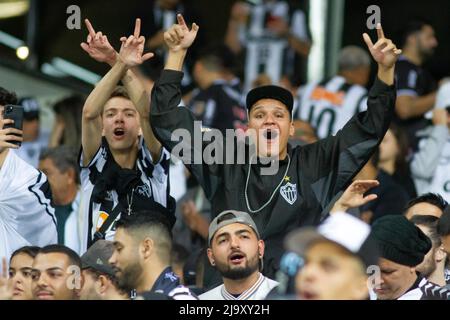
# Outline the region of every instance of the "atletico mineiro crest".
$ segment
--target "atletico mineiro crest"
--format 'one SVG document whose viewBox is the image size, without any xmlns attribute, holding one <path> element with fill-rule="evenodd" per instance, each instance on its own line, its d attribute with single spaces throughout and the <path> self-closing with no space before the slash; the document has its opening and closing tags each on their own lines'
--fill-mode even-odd
<svg viewBox="0 0 450 320">
<path fill-rule="evenodd" d="M 288 183 L 280 188 L 280 193 L 285 200 L 291 205 L 297 200 L 297 188 L 296 184 L 293 184 L 289 182 Z"/>
</svg>

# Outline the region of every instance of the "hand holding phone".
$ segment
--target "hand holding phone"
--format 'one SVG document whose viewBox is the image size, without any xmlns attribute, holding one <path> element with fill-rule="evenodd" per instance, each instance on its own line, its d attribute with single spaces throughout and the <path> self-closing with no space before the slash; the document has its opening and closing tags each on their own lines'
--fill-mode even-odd
<svg viewBox="0 0 450 320">
<path fill-rule="evenodd" d="M 17 149 L 21 144 L 23 140 L 22 136 L 23 134 L 22 130 L 23 122 L 23 107 L 19 106 L 11 105 L 6 105 L 3 110 L 2 115 L 0 118 L 0 153 L 5 148 L 13 148 Z"/>
</svg>

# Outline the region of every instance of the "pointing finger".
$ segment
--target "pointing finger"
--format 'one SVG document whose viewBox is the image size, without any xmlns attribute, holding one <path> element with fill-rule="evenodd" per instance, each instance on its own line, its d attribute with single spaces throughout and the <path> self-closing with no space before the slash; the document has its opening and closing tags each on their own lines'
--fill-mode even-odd
<svg viewBox="0 0 450 320">
<path fill-rule="evenodd" d="M 182 15 L 181 14 L 177 14 L 177 18 L 178 24 L 182 26 L 183 27 L 187 27 L 186 23 Z"/>
<path fill-rule="evenodd" d="M 377 34 L 379 39 L 384 38 L 385 38 L 385 36 L 382 28 L 381 23 L 378 23 L 376 27 L 377 31 Z"/>
<path fill-rule="evenodd" d="M 94 37 L 96 33 L 92 25 L 88 19 L 85 19 L 85 23 L 90 35 L 92 36 L 90 37 Z"/>
<path fill-rule="evenodd" d="M 135 38 L 139 38 L 141 27 L 141 20 L 138 18 L 137 18 L 135 23 L 134 36 Z"/>
<path fill-rule="evenodd" d="M 372 41 L 370 37 L 367 33 L 364 33 L 363 36 L 363 38 L 366 44 L 369 48 L 369 49 L 373 47 L 374 46 Z"/>
</svg>

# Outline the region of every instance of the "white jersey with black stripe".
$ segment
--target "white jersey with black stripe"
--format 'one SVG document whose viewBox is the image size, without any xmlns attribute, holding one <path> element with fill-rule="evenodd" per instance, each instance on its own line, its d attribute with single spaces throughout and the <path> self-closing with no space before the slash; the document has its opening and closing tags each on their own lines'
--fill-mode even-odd
<svg viewBox="0 0 450 320">
<path fill-rule="evenodd" d="M 271 291 L 273 289 L 279 285 L 279 283 L 264 276 L 260 272 L 258 279 L 254 285 L 250 288 L 246 290 L 236 297 L 228 292 L 223 284 L 211 290 L 206 292 L 199 296 L 200 300 L 264 300 Z"/>
<path fill-rule="evenodd" d="M 322 139 L 336 134 L 356 113 L 367 110 L 367 91 L 363 86 L 347 84 L 344 78 L 340 76 L 335 76 L 330 79 L 331 80 L 311 83 L 299 89 L 297 96 L 297 102 L 295 110 L 293 112 L 294 119 L 300 119 L 308 122 L 316 129 L 318 137 Z"/>
<path fill-rule="evenodd" d="M 87 166 L 83 166 L 82 153 L 80 159 L 80 171 L 81 189 L 83 193 L 80 208 L 80 248 L 81 254 L 86 251 L 90 245 L 95 233 L 99 230 L 102 224 L 117 205 L 119 201 L 118 193 L 114 190 L 108 190 L 104 203 L 99 203 L 94 200 L 93 193 L 96 182 L 95 176 L 102 176 L 104 168 L 109 160 L 105 140 L 91 161 Z M 133 198 L 136 199 L 137 195 L 151 202 L 155 202 L 163 207 L 167 207 L 169 196 L 169 176 L 170 154 L 166 149 L 162 148 L 160 158 L 158 163 L 154 164 L 150 152 L 146 146 L 142 137 L 140 137 L 139 146 L 137 157 L 136 170 L 140 171 L 140 182 L 137 187 L 130 191 L 129 198 L 129 203 L 133 207 Z M 115 231 L 113 222 L 105 233 L 105 240 L 113 240 Z M 120 219 L 120 213 L 115 220 Z"/>
<path fill-rule="evenodd" d="M 57 243 L 56 217 L 54 213 L 54 209 L 51 204 L 51 194 L 46 175 L 34 168 L 19 157 L 13 150 L 9 150 L 5 160 L 0 170 L 0 257 L 5 257 L 9 259 L 10 255 L 17 249 L 23 246 L 44 246 Z"/>
</svg>

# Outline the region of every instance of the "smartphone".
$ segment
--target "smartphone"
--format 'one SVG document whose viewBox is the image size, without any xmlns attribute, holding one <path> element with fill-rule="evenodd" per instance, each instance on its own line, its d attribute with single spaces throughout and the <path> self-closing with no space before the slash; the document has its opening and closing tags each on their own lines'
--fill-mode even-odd
<svg viewBox="0 0 450 320">
<path fill-rule="evenodd" d="M 12 105 L 7 105 L 4 107 L 3 114 L 3 119 L 10 119 L 14 120 L 14 124 L 6 124 L 5 123 L 4 128 L 15 128 L 19 130 L 23 130 L 23 124 L 24 110 L 22 106 Z M 13 144 L 14 144 L 18 146 L 22 146 L 20 141 L 6 141 Z"/>
</svg>

